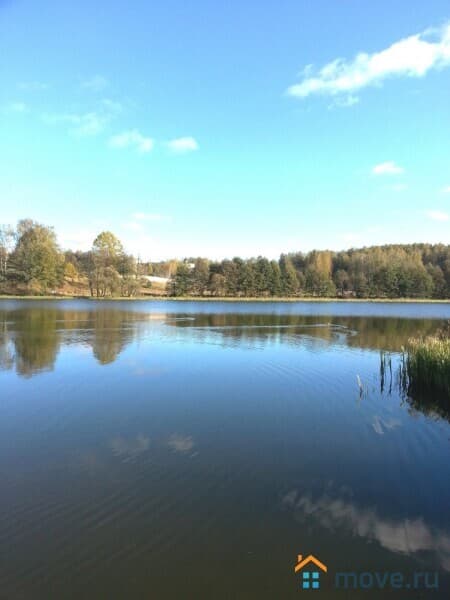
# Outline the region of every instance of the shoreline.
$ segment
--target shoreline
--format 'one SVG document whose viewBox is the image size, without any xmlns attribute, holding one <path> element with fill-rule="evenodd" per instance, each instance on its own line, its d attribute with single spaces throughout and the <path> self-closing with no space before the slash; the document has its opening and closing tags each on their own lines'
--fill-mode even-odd
<svg viewBox="0 0 450 600">
<path fill-rule="evenodd" d="M 0 300 L 53 300 L 57 301 L 66 300 L 112 301 L 156 301 L 163 302 L 167 301 L 171 302 L 175 301 L 188 302 L 223 302 L 248 303 L 253 302 L 266 303 L 270 302 L 291 303 L 313 302 L 318 303 L 329 303 L 333 302 L 342 303 L 419 303 L 450 304 L 450 299 L 403 298 L 331 298 L 309 297 L 212 297 L 182 296 L 178 297 L 172 296 L 149 296 L 125 297 L 103 297 L 59 295 L 28 296 L 26 295 L 0 295 Z"/>
</svg>

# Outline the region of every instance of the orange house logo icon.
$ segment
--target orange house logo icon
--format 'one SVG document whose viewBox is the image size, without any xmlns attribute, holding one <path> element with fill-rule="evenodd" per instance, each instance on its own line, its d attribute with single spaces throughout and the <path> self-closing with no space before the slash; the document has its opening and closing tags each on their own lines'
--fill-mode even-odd
<svg viewBox="0 0 450 600">
<path fill-rule="evenodd" d="M 302 555 L 298 555 L 298 561 L 294 568 L 296 574 L 300 572 L 302 573 L 302 589 L 320 589 L 320 577 L 321 571 L 325 573 L 327 572 L 327 566 L 311 554 L 304 559 Z"/>
</svg>

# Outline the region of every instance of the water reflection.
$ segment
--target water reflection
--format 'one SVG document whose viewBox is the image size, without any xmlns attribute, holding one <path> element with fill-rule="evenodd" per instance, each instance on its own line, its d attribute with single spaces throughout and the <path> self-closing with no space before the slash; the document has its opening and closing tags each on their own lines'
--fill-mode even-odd
<svg viewBox="0 0 450 600">
<path fill-rule="evenodd" d="M 397 364 L 400 350 L 412 336 L 433 334 L 441 323 L 436 319 L 412 319 L 393 317 L 361 317 L 283 314 L 219 313 L 202 313 L 186 314 L 149 312 L 144 310 L 127 310 L 103 305 L 92 310 L 89 306 L 85 310 L 63 309 L 53 303 L 38 305 L 18 303 L 18 308 L 0 311 L 0 370 L 16 370 L 17 374 L 27 378 L 53 369 L 61 349 L 66 345 L 90 349 L 98 364 L 103 366 L 112 364 L 130 343 L 146 336 L 157 334 L 158 327 L 164 327 L 163 337 L 167 340 L 219 345 L 224 347 L 261 348 L 281 343 L 286 346 L 303 346 L 311 351 L 320 350 L 325 346 L 330 345 L 392 352 L 388 362 L 381 360 L 380 393 L 399 394 L 410 406 L 412 411 L 420 411 L 431 417 L 440 417 L 450 420 L 450 408 L 440 402 L 431 403 L 429 398 L 410 397 Z M 160 367 L 136 364 L 133 371 L 136 376 L 162 376 L 167 370 Z M 397 425 L 377 417 L 372 424 L 374 431 L 381 435 Z M 182 443 L 175 439 L 172 443 L 173 450 L 181 451 Z"/>
<path fill-rule="evenodd" d="M 393 570 L 416 567 L 419 560 L 449 573 L 449 430 L 446 422 L 417 417 L 414 401 L 402 402 L 394 364 L 385 370 L 386 381 L 380 391 L 379 348 L 394 348 L 393 359 L 408 336 L 437 329 L 440 320 L 314 314 L 295 314 L 296 307 L 277 305 L 271 315 L 264 304 L 251 310 L 201 304 L 80 302 L 0 303 L 0 474 L 3 484 L 0 499 L 0 535 L 8 549 L 0 568 L 3 598 L 146 597 L 150 588 L 155 598 L 210 597 L 212 589 L 224 591 L 220 597 L 234 597 L 237 588 L 243 598 L 297 598 L 290 573 L 292 560 L 302 548 L 326 554 L 330 549 L 344 560 L 366 562 Z M 366 392 L 358 399 L 357 374 Z M 167 565 L 177 564 L 176 577 Z"/>
<path fill-rule="evenodd" d="M 150 438 L 141 433 L 134 437 L 128 437 L 118 436 L 111 439 L 109 445 L 113 453 L 113 455 L 125 462 L 133 461 L 142 454 L 149 450 L 150 444 Z"/>
<path fill-rule="evenodd" d="M 168 445 L 173 451 L 177 453 L 186 454 L 190 453 L 193 449 L 195 444 L 193 438 L 190 436 L 185 436 L 178 434 L 174 434 L 169 437 L 168 441 Z"/>
<path fill-rule="evenodd" d="M 372 422 L 372 426 L 374 431 L 379 435 L 383 435 L 387 432 L 391 430 L 395 429 L 401 426 L 401 422 L 397 419 L 391 418 L 383 418 L 379 415 L 375 415 Z"/>
<path fill-rule="evenodd" d="M 430 319 L 413 319 L 394 317 L 358 317 L 288 315 L 258 314 L 197 314 L 194 322 L 179 321 L 173 324 L 178 328 L 194 328 L 199 336 L 205 336 L 214 331 L 226 340 L 248 340 L 269 342 L 281 338 L 295 338 L 299 335 L 310 335 L 325 341 L 342 344 L 353 347 L 399 351 L 409 338 L 416 335 L 419 330 L 422 335 L 434 334 L 441 321 Z"/>
<path fill-rule="evenodd" d="M 107 440 L 106 447 L 111 451 L 112 455 L 123 463 L 132 463 L 152 449 L 154 452 L 159 453 L 161 449 L 168 450 L 176 454 L 185 455 L 192 457 L 197 456 L 196 445 L 193 436 L 180 434 L 175 432 L 170 434 L 168 438 L 152 441 L 149 435 L 141 432 L 135 435 L 127 435 L 117 434 Z M 96 448 L 81 453 L 77 452 L 75 454 L 77 458 L 76 462 L 84 468 L 98 472 L 111 467 L 105 461 L 104 445 L 102 445 L 102 449 Z"/>
<path fill-rule="evenodd" d="M 111 311 L 107 312 L 103 312 L 94 313 L 96 316 L 93 323 L 93 338 L 92 345 L 93 353 L 95 357 L 102 366 L 114 362 L 127 343 L 129 343 L 133 337 L 133 331 L 126 327 L 128 317 L 119 312 Z"/>
<path fill-rule="evenodd" d="M 137 323 L 144 323 L 149 320 L 147 315 L 129 311 L 104 310 L 86 311 L 66 311 L 55 308 L 31 308 L 9 311 L 0 311 L 0 369 L 6 370 L 15 367 L 18 374 L 27 377 L 46 371 L 52 370 L 62 346 L 67 345 L 76 345 L 90 347 L 99 364 L 106 365 L 114 362 L 122 351 L 138 334 Z M 159 319 L 164 318 L 158 315 Z"/>
<path fill-rule="evenodd" d="M 287 493 L 282 500 L 282 506 L 292 511 L 296 520 L 301 523 L 309 524 L 312 520 L 321 527 L 333 532 L 345 533 L 377 542 L 384 548 L 392 552 L 410 555 L 422 552 L 428 552 L 434 554 L 443 569 L 450 571 L 450 531 L 435 528 L 427 524 L 421 516 L 416 518 L 397 520 L 380 516 L 374 508 L 364 508 L 349 500 L 342 497 L 324 494 L 314 499 L 310 493 L 302 494 L 294 489 Z"/>
<path fill-rule="evenodd" d="M 5 314 L 2 325 L 2 334 L 0 338 L 0 345 L 4 348 L 10 348 L 10 369 L 14 363 L 18 374 L 28 377 L 33 374 L 52 369 L 60 347 L 60 337 L 56 325 L 57 311 L 26 310 L 16 319 L 9 323 L 9 316 Z M 18 323 L 19 327 L 15 328 Z"/>
<path fill-rule="evenodd" d="M 104 308 L 92 310 L 63 310 L 54 306 L 0 310 L 0 369 L 6 370 L 15 367 L 18 374 L 26 377 L 52 369 L 62 346 L 76 344 L 91 348 L 94 356 L 101 365 L 112 364 L 128 344 L 156 323 L 164 324 L 168 329 L 165 333 L 166 337 L 188 336 L 200 342 L 215 343 L 232 347 L 239 345 L 243 346 L 268 345 L 281 341 L 285 344 L 335 344 L 350 347 L 399 351 L 409 338 L 419 332 L 423 335 L 432 334 L 439 326 L 439 320 L 371 317 L 337 317 L 293 315 L 255 314 L 198 314 L 192 315 L 160 314 L 131 310 L 120 310 Z"/>
<path fill-rule="evenodd" d="M 414 389 L 410 384 L 405 360 L 405 356 L 403 352 L 400 354 L 388 355 L 382 352 L 380 355 L 380 388 L 381 394 L 385 393 L 389 396 L 398 394 L 401 399 L 409 405 L 411 415 L 418 412 L 425 414 L 427 417 L 435 419 L 444 419 L 450 422 L 450 399 L 445 393 L 440 395 L 432 394 L 427 391 Z"/>
</svg>

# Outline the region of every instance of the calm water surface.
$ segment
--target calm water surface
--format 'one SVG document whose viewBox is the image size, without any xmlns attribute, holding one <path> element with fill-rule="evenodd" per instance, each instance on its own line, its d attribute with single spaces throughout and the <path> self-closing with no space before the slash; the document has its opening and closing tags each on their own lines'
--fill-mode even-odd
<svg viewBox="0 0 450 600">
<path fill-rule="evenodd" d="M 332 592 L 333 571 L 438 571 L 441 589 L 427 592 L 391 592 L 394 598 L 450 598 L 450 424 L 447 416 L 426 410 L 399 394 L 395 370 L 380 387 L 380 349 L 392 352 L 394 367 L 401 347 L 411 335 L 433 333 L 450 314 L 450 304 L 129 302 L 56 301 L 0 301 L 0 599 L 223 599 L 300 598 L 306 594 L 293 570 L 297 555 L 314 553 L 330 568 L 314 598 L 385 598 L 386 592 Z"/>
</svg>

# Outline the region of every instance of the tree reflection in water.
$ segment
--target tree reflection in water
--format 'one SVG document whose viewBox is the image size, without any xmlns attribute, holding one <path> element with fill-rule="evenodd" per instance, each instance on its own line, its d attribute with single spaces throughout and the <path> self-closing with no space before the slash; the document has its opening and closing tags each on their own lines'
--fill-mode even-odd
<svg viewBox="0 0 450 600">
<path fill-rule="evenodd" d="M 421 335 L 433 335 L 440 323 L 432 319 L 415 319 L 392 317 L 345 317 L 280 314 L 225 313 L 173 314 L 158 314 L 136 310 L 126 310 L 102 306 L 83 310 L 66 309 L 52 305 L 42 306 L 31 305 L 25 308 L 21 307 L 10 310 L 0 310 L 0 370 L 15 369 L 20 376 L 27 377 L 53 369 L 60 349 L 65 345 L 78 345 L 90 347 L 99 365 L 112 364 L 128 344 L 153 320 L 165 323 L 167 336 L 204 342 L 212 340 L 225 346 L 283 343 L 290 345 L 307 345 L 311 348 L 327 344 L 395 353 L 387 359 L 382 353 L 380 372 L 381 393 L 399 391 L 415 410 L 449 419 L 449 409 L 440 402 L 431 402 L 426 398 L 411 397 L 401 366 L 394 375 L 394 361 L 399 360 L 401 349 L 410 337 L 420 331 Z"/>
<path fill-rule="evenodd" d="M 60 349 L 65 345 L 82 345 L 91 347 L 95 357 L 102 366 L 114 362 L 120 353 L 133 338 L 137 331 L 132 322 L 145 319 L 145 315 L 129 311 L 105 310 L 83 311 L 67 311 L 45 308 L 29 308 L 8 312 L 0 310 L 0 369 L 5 370 L 11 369 L 15 366 L 17 373 L 22 376 L 27 377 L 53 369 Z"/>
</svg>

